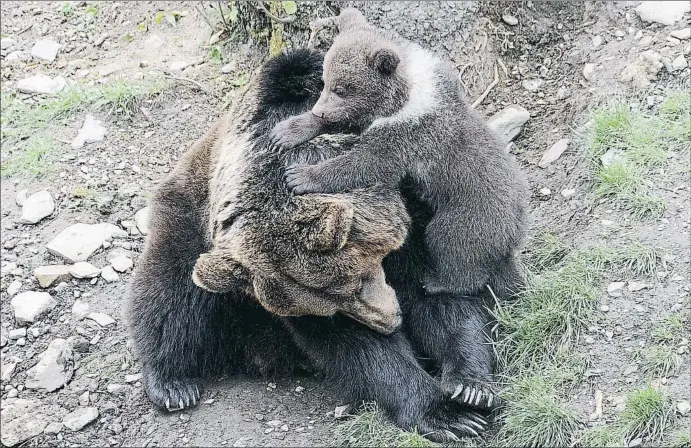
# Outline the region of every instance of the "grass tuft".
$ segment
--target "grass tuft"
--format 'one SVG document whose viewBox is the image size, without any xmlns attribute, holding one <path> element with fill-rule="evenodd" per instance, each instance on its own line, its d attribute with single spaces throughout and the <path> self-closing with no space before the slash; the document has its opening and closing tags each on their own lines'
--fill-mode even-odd
<svg viewBox="0 0 691 448">
<path fill-rule="evenodd" d="M 551 232 L 545 232 L 537 235 L 533 238 L 531 250 L 528 254 L 528 264 L 537 272 L 553 267 L 561 261 L 569 252 L 572 249 Z"/>
<path fill-rule="evenodd" d="M 363 411 L 344 423 L 337 426 L 335 432 L 337 446 L 352 447 L 370 447 L 379 446 L 402 447 L 430 447 L 434 445 L 418 433 L 404 431 L 394 425 L 377 409 L 376 405 L 368 404 L 363 407 Z"/>
<path fill-rule="evenodd" d="M 42 177 L 52 171 L 53 168 L 52 164 L 55 160 L 56 154 L 54 142 L 52 138 L 46 137 L 38 137 L 31 140 L 29 146 L 14 151 L 0 163 L 0 177 Z"/>
<path fill-rule="evenodd" d="M 522 378 L 507 389 L 504 394 L 507 399 L 508 404 L 504 413 L 503 424 L 497 436 L 498 445 L 531 447 L 542 446 L 570 446 L 580 425 L 576 413 L 568 409 L 560 402 L 552 385 L 545 377 L 537 375 Z"/>
<path fill-rule="evenodd" d="M 645 374 L 652 378 L 668 377 L 674 374 L 679 368 L 682 362 L 681 357 L 676 351 L 675 346 L 663 345 L 656 345 L 642 349 L 639 354 L 642 362 L 642 369 Z"/>
</svg>

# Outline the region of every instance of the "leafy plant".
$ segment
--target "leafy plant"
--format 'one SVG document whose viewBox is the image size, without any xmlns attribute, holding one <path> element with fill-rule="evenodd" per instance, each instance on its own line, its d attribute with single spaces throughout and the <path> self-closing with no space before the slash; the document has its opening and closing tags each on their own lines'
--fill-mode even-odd
<svg viewBox="0 0 691 448">
<path fill-rule="evenodd" d="M 165 19 L 171 26 L 175 27 L 179 19 L 185 15 L 181 12 L 175 11 L 159 11 L 155 17 L 155 23 L 159 24 Z"/>
<path fill-rule="evenodd" d="M 297 5 L 295 1 L 282 1 L 281 3 L 284 10 L 288 15 L 294 15 L 297 11 Z"/>
<path fill-rule="evenodd" d="M 70 1 L 64 1 L 62 5 L 60 11 L 64 16 L 70 16 L 73 12 L 73 3 Z"/>
<path fill-rule="evenodd" d="M 216 45 L 211 48 L 210 55 L 210 59 L 216 62 L 221 62 L 222 58 L 222 55 L 220 47 Z"/>
</svg>

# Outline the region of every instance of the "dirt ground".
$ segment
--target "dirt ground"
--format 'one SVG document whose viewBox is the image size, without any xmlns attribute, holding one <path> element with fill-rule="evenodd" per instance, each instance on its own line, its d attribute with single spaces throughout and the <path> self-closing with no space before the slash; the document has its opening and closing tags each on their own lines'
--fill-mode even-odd
<svg viewBox="0 0 691 448">
<path fill-rule="evenodd" d="M 61 105 L 68 111 L 7 135 L 3 128 L 1 204 L 2 444 L 24 446 L 320 446 L 334 444 L 334 407 L 342 405 L 335 392 L 315 378 L 281 378 L 270 381 L 232 376 L 208 382 L 201 406 L 189 412 L 168 414 L 152 409 L 136 376 L 140 369 L 130 350 L 123 313 L 123 299 L 132 269 L 120 273 L 117 280 L 64 278 L 44 290 L 33 275 L 36 267 L 71 263 L 48 251 L 46 245 L 64 229 L 76 223 L 110 223 L 128 231 L 127 237 L 113 239 L 87 259 L 98 268 L 108 266 L 115 251 L 137 261 L 145 238 L 133 223 L 157 184 L 173 168 L 178 157 L 223 113 L 234 92 L 269 54 L 265 46 L 234 41 L 208 44 L 212 32 L 193 2 L 1 2 L 3 127 L 20 122 L 29 112 L 10 118 L 12 112 L 38 110 L 46 100 L 42 95 L 18 93 L 18 81 L 35 74 L 64 77 L 68 84 L 92 93 L 117 82 L 123 88 L 105 105 L 80 97 L 81 106 Z M 585 156 L 584 128 L 596 110 L 619 98 L 653 112 L 671 90 L 689 92 L 689 66 L 671 66 L 690 54 L 690 38 L 670 38 L 670 33 L 689 26 L 689 12 L 671 25 L 643 22 L 634 9 L 642 2 L 347 2 L 360 8 L 374 24 L 394 30 L 451 60 L 457 67 L 471 102 L 485 91 L 497 73 L 498 81 L 477 108 L 489 118 L 509 105 L 521 105 L 531 117 L 511 147 L 531 183 L 532 237 L 549 232 L 571 247 L 639 242 L 655 247 L 662 255 L 653 273 L 640 277 L 613 274 L 600 282 L 597 309 L 577 339 L 576 353 L 584 357 L 582 382 L 559 393 L 566 406 L 576 414 L 582 430 L 615 420 L 624 396 L 649 384 L 669 396 L 677 416 L 662 438 L 667 443 L 691 431 L 688 405 L 691 395 L 688 342 L 690 330 L 689 147 L 677 152 L 647 180 L 653 193 L 667 204 L 661 215 L 639 219 L 594 193 L 593 168 Z M 682 316 L 678 347 L 679 367 L 662 378 L 646 375 L 638 354 L 649 343 L 654 324 L 673 314 Z M 51 341 L 69 338 L 74 352 L 69 364 L 74 373 L 65 386 L 52 392 L 28 388 L 29 370 L 38 363 Z M 27 291 L 47 291 L 57 303 L 30 323 L 17 323 L 11 299 Z M 55 201 L 54 211 L 35 225 L 22 223 L 17 197 L 46 189 Z M 660 65 L 648 86 L 621 80 L 622 71 L 648 49 L 661 56 Z M 74 148 L 71 144 L 89 113 L 106 126 L 105 139 Z M 38 39 L 50 38 L 61 44 L 54 62 L 38 61 L 29 54 Z M 568 150 L 545 169 L 537 165 L 543 155 L 558 139 L 569 138 Z M 93 407 L 98 413 L 77 431 L 62 425 L 69 413 Z M 113 318 L 116 323 L 104 325 L 79 315 L 73 308 L 76 301 Z M 21 157 L 39 143 L 48 145 L 36 160 L 17 165 Z M 155 94 L 138 95 L 136 107 L 125 101 L 133 87 L 155 88 Z M 603 417 L 592 422 L 596 390 L 603 393 Z M 612 282 L 627 282 L 627 289 L 607 294 Z M 659 442 L 644 437 L 637 442 L 651 447 Z M 644 289 L 631 288 L 631 282 L 645 282 Z M 527 242 L 527 258 L 534 242 Z"/>
</svg>

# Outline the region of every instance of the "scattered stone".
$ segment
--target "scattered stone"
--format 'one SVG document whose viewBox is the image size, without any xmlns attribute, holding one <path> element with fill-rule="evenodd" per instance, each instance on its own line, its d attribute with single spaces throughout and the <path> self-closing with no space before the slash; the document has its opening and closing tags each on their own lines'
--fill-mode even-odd
<svg viewBox="0 0 691 448">
<path fill-rule="evenodd" d="M 592 43 L 593 47 L 598 47 L 603 43 L 603 39 L 602 36 L 598 35 L 597 35 L 592 38 Z"/>
<path fill-rule="evenodd" d="M 97 407 L 83 407 L 85 408 L 80 408 L 66 415 L 63 419 L 63 424 L 72 431 L 78 431 L 98 418 L 99 414 Z"/>
<path fill-rule="evenodd" d="M 15 203 L 19 206 L 22 207 L 24 203 L 24 202 L 28 196 L 28 190 L 24 189 L 23 189 L 19 191 L 18 191 L 15 199 Z"/>
<path fill-rule="evenodd" d="M 89 391 L 85 391 L 85 392 L 81 394 L 78 398 L 79 405 L 85 407 L 89 405 L 90 401 L 90 396 Z"/>
<path fill-rule="evenodd" d="M 639 44 L 642 47 L 648 47 L 652 42 L 652 36 L 648 35 L 647 35 L 645 36 L 644 36 L 640 39 Z"/>
<path fill-rule="evenodd" d="M 505 145 L 517 137 L 530 117 L 530 113 L 522 107 L 517 105 L 510 105 L 490 118 L 487 123 L 488 125 L 502 141 Z"/>
<path fill-rule="evenodd" d="M 102 327 L 106 327 L 110 325 L 117 323 L 113 318 L 104 313 L 95 312 L 87 315 L 87 318 L 94 321 Z"/>
<path fill-rule="evenodd" d="M 334 418 L 337 419 L 347 418 L 348 416 L 348 412 L 350 408 L 350 405 L 342 405 L 344 406 L 339 406 L 334 409 Z"/>
<path fill-rule="evenodd" d="M 243 448 L 248 446 L 248 443 L 251 439 L 251 437 L 240 437 L 240 438 L 236 440 L 233 444 L 233 448 Z"/>
<path fill-rule="evenodd" d="M 24 386 L 29 389 L 41 389 L 51 392 L 56 390 L 66 385 L 72 379 L 74 365 L 72 348 L 66 340 L 58 338 L 52 341 L 45 352 L 41 354 L 41 360 L 33 367 L 27 371 L 27 379 Z"/>
<path fill-rule="evenodd" d="M 189 62 L 183 61 L 175 61 L 170 64 L 169 69 L 171 72 L 182 71 L 191 65 Z"/>
<path fill-rule="evenodd" d="M 44 433 L 49 434 L 58 434 L 63 428 L 63 424 L 60 422 L 52 422 L 48 424 L 44 430 Z"/>
<path fill-rule="evenodd" d="M 634 310 L 639 313 L 645 313 L 646 311 L 645 307 L 637 304 L 637 305 L 634 306 Z"/>
<path fill-rule="evenodd" d="M 106 282 L 111 283 L 115 282 L 119 280 L 119 276 L 117 272 L 116 273 L 112 266 L 105 266 L 101 271 L 101 276 Z"/>
<path fill-rule="evenodd" d="M 0 368 L 0 378 L 3 382 L 7 382 L 11 379 L 13 374 L 14 374 L 18 362 L 13 361 L 9 363 L 4 365 Z"/>
<path fill-rule="evenodd" d="M 42 400 L 36 399 L 29 400 L 25 399 L 18 399 L 9 401 L 3 400 L 2 407 L 2 425 L 0 425 L 0 441 L 3 446 L 9 447 L 18 445 L 40 435 L 44 430 L 48 424 L 47 418 L 43 413 L 45 406 Z"/>
<path fill-rule="evenodd" d="M 604 167 L 608 167 L 615 163 L 620 163 L 625 161 L 625 156 L 621 149 L 616 148 L 612 148 L 605 152 L 600 158 L 601 162 Z"/>
<path fill-rule="evenodd" d="M 112 208 L 115 197 L 111 195 L 105 195 L 97 198 L 97 209 L 103 214 L 108 214 L 112 212 Z"/>
<path fill-rule="evenodd" d="M 542 196 L 547 196 L 551 195 L 551 190 L 548 188 L 543 188 L 539 191 Z"/>
<path fill-rule="evenodd" d="M 677 39 L 684 40 L 691 39 L 691 27 L 689 27 L 678 30 L 673 31 L 669 34 L 673 37 Z"/>
<path fill-rule="evenodd" d="M 503 14 L 502 16 L 502 20 L 507 24 L 511 26 L 514 26 L 518 24 L 519 22 L 517 18 L 511 15 L 507 14 Z"/>
<path fill-rule="evenodd" d="M 601 223 L 603 226 L 607 227 L 611 226 L 615 224 L 615 222 L 610 220 L 602 220 Z"/>
<path fill-rule="evenodd" d="M 97 120 L 91 115 L 87 115 L 83 125 L 78 134 L 73 141 L 71 145 L 73 149 L 77 149 L 83 147 L 85 143 L 90 143 L 100 141 L 104 139 L 106 132 L 106 128 L 102 125 L 101 121 Z"/>
<path fill-rule="evenodd" d="M 614 297 L 620 297 L 622 294 L 622 290 L 626 284 L 625 282 L 611 282 L 607 287 L 607 292 L 609 296 Z"/>
<path fill-rule="evenodd" d="M 125 375 L 125 380 L 124 378 L 125 383 L 129 384 L 136 383 L 136 382 L 141 380 L 142 376 L 141 372 L 137 374 L 135 374 Z"/>
<path fill-rule="evenodd" d="M 595 64 L 591 63 L 586 63 L 584 66 L 582 73 L 583 77 L 588 81 L 593 81 L 595 77 Z"/>
<path fill-rule="evenodd" d="M 225 65 L 221 68 L 221 72 L 224 74 L 228 74 L 234 72 L 237 68 L 237 64 L 235 61 L 231 61 L 231 62 Z"/>
<path fill-rule="evenodd" d="M 107 239 L 114 238 L 123 238 L 127 236 L 126 232 L 115 225 L 107 223 L 95 224 L 87 224 L 79 223 L 71 226 L 61 232 L 46 245 L 47 250 L 54 255 L 60 256 L 74 263 L 87 260 L 94 252 L 100 248 Z"/>
<path fill-rule="evenodd" d="M 34 94 L 54 95 L 64 89 L 67 84 L 65 78 L 58 76 L 54 78 L 39 73 L 23 79 L 19 80 L 16 85 L 17 90 L 25 93 Z"/>
<path fill-rule="evenodd" d="M 625 82 L 631 81 L 634 85 L 640 88 L 645 88 L 649 86 L 652 80 L 656 79 L 656 75 L 663 66 L 662 59 L 659 53 L 651 50 L 647 50 L 640 54 L 636 61 L 626 67 L 621 74 L 621 80 Z"/>
<path fill-rule="evenodd" d="M 576 194 L 576 190 L 574 189 L 563 189 L 560 194 L 566 199 L 568 199 L 572 197 Z"/>
<path fill-rule="evenodd" d="M 600 308 L 600 310 L 604 312 L 608 312 L 610 309 L 611 308 L 607 305 L 602 305 Z"/>
<path fill-rule="evenodd" d="M 89 279 L 97 277 L 101 273 L 101 269 L 87 262 L 78 262 L 73 265 L 69 267 L 69 273 L 74 277 L 78 279 Z"/>
<path fill-rule="evenodd" d="M 119 71 L 122 67 L 121 64 L 115 63 L 111 63 L 106 65 L 98 67 L 96 70 L 99 76 L 103 78 L 107 77 L 112 74 Z"/>
<path fill-rule="evenodd" d="M 22 210 L 22 214 L 18 221 L 18 222 L 26 224 L 36 224 L 46 217 L 51 215 L 54 211 L 55 205 L 52 195 L 47 190 L 43 190 L 28 197 L 24 202 Z"/>
<path fill-rule="evenodd" d="M 587 336 L 585 339 L 585 343 L 590 345 L 595 343 L 595 339 L 591 336 Z"/>
<path fill-rule="evenodd" d="M 20 280 L 13 280 L 7 288 L 7 294 L 11 297 L 15 295 L 20 291 L 23 284 Z"/>
<path fill-rule="evenodd" d="M 26 328 L 17 328 L 19 329 L 14 329 L 9 331 L 8 334 L 8 338 L 11 340 L 17 340 L 26 336 L 27 333 Z"/>
<path fill-rule="evenodd" d="M 147 235 L 149 232 L 149 207 L 145 207 L 136 212 L 134 218 L 137 224 L 137 228 L 143 235 Z"/>
<path fill-rule="evenodd" d="M 76 300 L 72 308 L 72 313 L 74 317 L 78 320 L 82 320 L 88 314 L 89 308 L 89 304 L 80 300 Z"/>
<path fill-rule="evenodd" d="M 66 265 L 47 265 L 39 267 L 34 270 L 34 274 L 41 288 L 48 288 L 56 282 L 69 281 L 71 278 L 69 271 L 70 267 Z"/>
<path fill-rule="evenodd" d="M 531 78 L 533 79 L 529 79 L 523 80 L 521 84 L 523 88 L 529 91 L 533 92 L 538 90 L 544 84 L 544 80 L 540 78 Z"/>
<path fill-rule="evenodd" d="M 109 384 L 107 387 L 107 391 L 112 394 L 116 393 L 124 387 L 123 385 L 117 384 Z"/>
<path fill-rule="evenodd" d="M 48 293 L 44 292 L 28 291 L 17 295 L 11 301 L 11 307 L 14 313 L 15 319 L 18 324 L 31 324 L 38 318 L 55 307 L 56 303 L 52 296 Z"/>
<path fill-rule="evenodd" d="M 15 39 L 8 37 L 3 37 L 5 38 L 0 38 L 0 49 L 4 50 L 8 50 L 14 47 L 17 43 Z"/>
<path fill-rule="evenodd" d="M 689 413 L 691 410 L 691 403 L 688 401 L 684 400 L 677 403 L 677 410 L 681 415 L 685 415 Z"/>
<path fill-rule="evenodd" d="M 297 393 L 301 393 L 304 392 L 305 388 L 301 386 L 297 386 L 295 389 L 296 394 Z"/>
<path fill-rule="evenodd" d="M 601 419 L 603 415 L 602 401 L 603 401 L 603 392 L 599 389 L 595 391 L 594 397 L 595 405 L 595 409 L 594 413 L 590 415 L 589 420 L 592 421 L 596 421 Z"/>
<path fill-rule="evenodd" d="M 31 56 L 36 59 L 43 60 L 49 62 L 53 62 L 56 58 L 61 45 L 54 41 L 50 39 L 39 39 L 33 46 L 31 50 Z"/>
<path fill-rule="evenodd" d="M 679 55 L 679 56 L 675 58 L 672 62 L 672 69 L 676 71 L 681 70 L 687 67 L 688 63 L 684 55 Z"/>
<path fill-rule="evenodd" d="M 635 9 L 642 21 L 659 23 L 665 25 L 672 25 L 676 22 L 682 19 L 685 13 L 691 11 L 691 6 L 688 2 L 682 1 L 644 1 Z"/>
<path fill-rule="evenodd" d="M 628 366 L 624 369 L 623 374 L 624 376 L 628 376 L 638 371 L 638 366 L 634 364 Z"/>
<path fill-rule="evenodd" d="M 109 32 L 105 32 L 99 36 L 94 42 L 93 45 L 97 47 L 100 47 L 109 36 Z"/>
<path fill-rule="evenodd" d="M 110 261 L 112 268 L 116 271 L 121 273 L 126 271 L 132 268 L 134 264 L 133 260 L 123 255 L 114 258 Z"/>
<path fill-rule="evenodd" d="M 632 281 L 631 280 L 628 284 L 628 290 L 631 292 L 635 292 L 639 291 L 643 289 L 647 289 L 651 286 L 642 282 Z"/>
<path fill-rule="evenodd" d="M 549 148 L 543 155 L 538 165 L 540 168 L 545 168 L 558 159 L 565 151 L 568 147 L 570 140 L 568 139 L 560 139 Z"/>
</svg>

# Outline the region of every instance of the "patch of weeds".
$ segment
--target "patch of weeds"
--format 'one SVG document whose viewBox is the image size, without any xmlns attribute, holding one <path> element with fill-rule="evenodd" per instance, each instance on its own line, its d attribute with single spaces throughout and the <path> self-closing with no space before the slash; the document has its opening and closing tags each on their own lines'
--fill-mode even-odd
<svg viewBox="0 0 691 448">
<path fill-rule="evenodd" d="M 657 248 L 638 242 L 634 242 L 620 246 L 615 246 L 597 245 L 578 251 L 576 257 L 596 271 L 603 271 L 627 273 L 637 276 L 642 276 L 654 274 L 659 266 L 666 267 L 663 257 L 663 253 Z"/>
<path fill-rule="evenodd" d="M 90 20 L 94 20 L 98 15 L 99 11 L 97 2 L 89 2 L 86 7 L 85 12 L 86 17 Z"/>
<path fill-rule="evenodd" d="M 645 374 L 652 378 L 668 377 L 674 374 L 681 365 L 682 359 L 676 351 L 676 347 L 667 345 L 653 345 L 640 350 L 639 355 L 642 365 L 642 369 Z"/>
<path fill-rule="evenodd" d="M 222 60 L 222 55 L 221 51 L 220 46 L 216 45 L 211 48 L 210 55 L 210 59 L 215 62 L 220 63 Z"/>
<path fill-rule="evenodd" d="M 556 265 L 567 255 L 571 248 L 552 233 L 548 232 L 543 232 L 533 238 L 530 250 L 528 256 L 528 263 L 538 272 Z"/>
<path fill-rule="evenodd" d="M 41 177 L 52 171 L 52 163 L 56 155 L 54 142 L 52 138 L 48 137 L 34 137 L 24 149 L 17 149 L 0 164 L 0 176 L 4 178 L 7 177 Z"/>
<path fill-rule="evenodd" d="M 684 332 L 684 317 L 679 313 L 676 313 L 669 315 L 654 324 L 652 331 L 652 338 L 655 343 L 673 343 L 678 340 Z"/>
<path fill-rule="evenodd" d="M 690 147 L 689 141 L 691 137 L 690 100 L 687 93 L 680 91 L 671 91 L 660 106 L 657 114 L 651 114 L 631 108 L 628 104 L 622 103 L 600 109 L 594 113 L 592 130 L 586 153 L 596 167 L 595 179 L 596 183 L 596 195 L 611 198 L 615 204 L 630 210 L 633 216 L 638 219 L 661 216 L 666 206 L 665 201 L 651 194 L 649 185 L 645 181 L 651 174 L 651 169 L 665 164 L 671 153 L 677 153 Z M 600 158 L 610 151 L 617 155 L 608 165 L 601 164 Z"/>
<path fill-rule="evenodd" d="M 432 447 L 432 443 L 416 432 L 410 432 L 404 431 L 394 425 L 379 411 L 375 405 L 369 404 L 363 407 L 362 412 L 335 428 L 335 441 L 337 446 L 352 447 L 370 447 L 379 446 L 402 447 Z"/>
<path fill-rule="evenodd" d="M 158 11 L 155 17 L 155 24 L 159 24 L 165 19 L 167 23 L 174 27 L 176 26 L 179 19 L 186 14 L 178 11 Z"/>
<path fill-rule="evenodd" d="M 587 447 L 617 448 L 626 446 L 626 442 L 621 431 L 617 428 L 607 425 L 604 426 L 590 429 L 584 432 L 579 441 L 580 446 Z"/>
<path fill-rule="evenodd" d="M 142 102 L 163 92 L 167 86 L 162 80 L 136 83 L 121 78 L 112 83 L 106 84 L 97 91 L 96 100 L 93 106 L 100 109 L 108 109 L 112 112 L 123 114 L 130 117 L 138 111 Z"/>
<path fill-rule="evenodd" d="M 87 187 L 81 186 L 75 186 L 70 193 L 72 197 L 79 198 L 91 198 L 95 197 L 96 193 L 91 189 Z"/>
<path fill-rule="evenodd" d="M 72 15 L 73 11 L 73 2 L 71 1 L 64 1 L 61 6 L 60 11 L 64 16 L 68 16 Z"/>
<path fill-rule="evenodd" d="M 522 446 L 526 447 L 547 446 L 571 446 L 576 433 L 580 426 L 577 414 L 564 406 L 560 401 L 553 385 L 544 376 L 534 375 L 520 379 L 508 388 L 503 394 L 507 400 L 507 406 L 503 414 L 503 425 L 496 437 L 497 446 Z"/>
<path fill-rule="evenodd" d="M 670 447 L 673 448 L 687 448 L 691 447 L 691 433 L 687 432 L 680 434 L 671 442 Z"/>
</svg>

